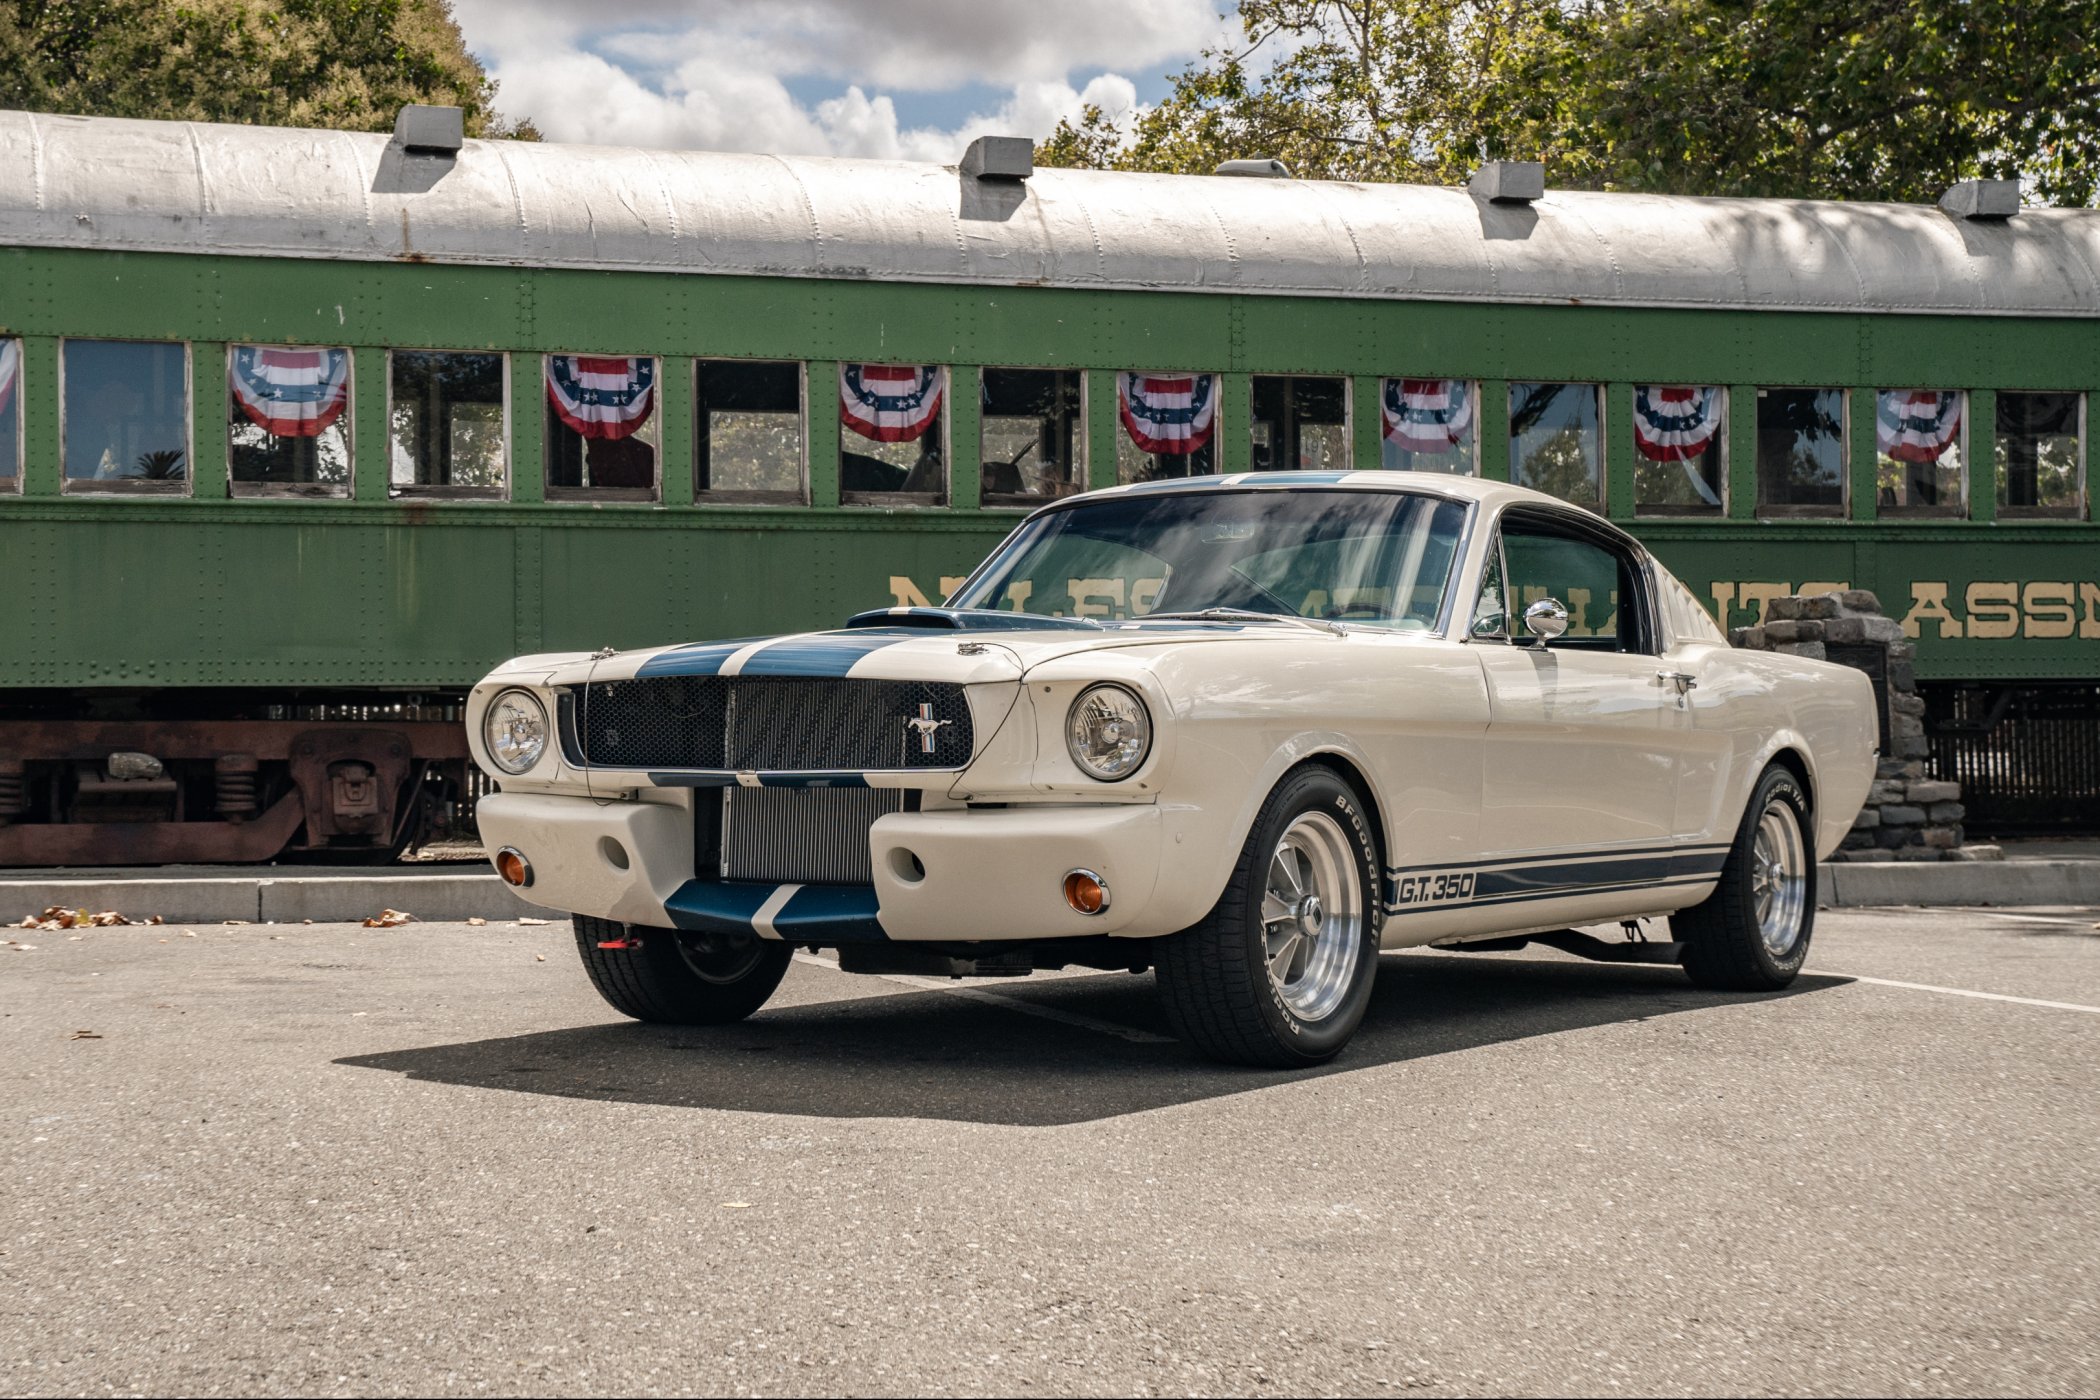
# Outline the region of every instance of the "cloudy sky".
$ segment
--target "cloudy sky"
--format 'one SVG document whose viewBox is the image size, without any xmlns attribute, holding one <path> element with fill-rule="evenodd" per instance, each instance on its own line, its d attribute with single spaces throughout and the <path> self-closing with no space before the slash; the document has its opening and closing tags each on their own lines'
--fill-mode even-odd
<svg viewBox="0 0 2100 1400">
<path fill-rule="evenodd" d="M 1221 0 L 626 0 L 454 0 L 468 46 L 500 82 L 499 106 L 507 115 L 530 117 L 550 140 L 681 148 L 845 155 L 953 162 L 971 137 L 988 132 L 1042 137 L 1088 101 L 1114 112 L 1157 99 L 1174 73 L 1205 45 L 1239 35 Z"/>
</svg>

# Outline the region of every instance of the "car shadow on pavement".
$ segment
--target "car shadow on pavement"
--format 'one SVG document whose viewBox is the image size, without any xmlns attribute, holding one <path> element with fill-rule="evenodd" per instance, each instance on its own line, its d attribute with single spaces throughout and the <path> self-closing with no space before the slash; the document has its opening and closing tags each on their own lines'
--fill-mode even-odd
<svg viewBox="0 0 2100 1400">
<path fill-rule="evenodd" d="M 1015 1126 L 1068 1125 L 1235 1094 L 1275 1085 L 1593 1027 L 1784 999 L 1845 985 L 1845 978 L 1804 975 L 1786 992 L 1758 996 L 1699 992 L 1675 969 L 1490 957 L 1386 955 L 1365 1024 L 1342 1056 L 1315 1071 L 1264 1071 L 1216 1065 L 1179 1042 L 1139 1041 L 942 992 L 886 990 L 863 998 L 777 1005 L 738 1025 L 714 1028 L 653 1026 L 624 1021 L 349 1057 L 335 1063 L 394 1072 L 426 1082 L 605 1101 L 835 1118 L 927 1118 Z M 1016 1001 L 1162 1037 L 1170 1034 L 1149 976 L 1105 975 L 1032 982 L 964 983 Z"/>
</svg>

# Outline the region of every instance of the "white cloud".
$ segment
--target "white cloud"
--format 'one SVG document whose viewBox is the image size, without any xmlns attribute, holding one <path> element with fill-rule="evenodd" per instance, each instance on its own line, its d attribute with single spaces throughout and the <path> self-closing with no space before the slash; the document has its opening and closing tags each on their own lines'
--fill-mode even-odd
<svg viewBox="0 0 2100 1400">
<path fill-rule="evenodd" d="M 763 7 L 717 0 L 628 0 L 617 31 L 596 26 L 604 11 L 569 0 L 458 0 L 456 10 L 468 41 L 502 85 L 498 104 L 510 116 L 529 116 L 552 140 L 696 149 L 725 149 L 953 161 L 976 134 L 1005 133 L 1041 138 L 1088 102 L 1121 112 L 1136 103 L 1137 86 L 1124 73 L 1150 71 L 1220 38 L 1222 21 L 1211 0 L 883 0 L 769 0 Z M 972 112 L 951 127 L 903 127 L 890 92 L 933 93 L 1010 84 L 1010 95 L 992 111 Z M 838 80 L 838 93 L 807 105 L 790 90 L 790 80 Z M 1076 89 L 1073 73 L 1110 67 Z"/>
</svg>

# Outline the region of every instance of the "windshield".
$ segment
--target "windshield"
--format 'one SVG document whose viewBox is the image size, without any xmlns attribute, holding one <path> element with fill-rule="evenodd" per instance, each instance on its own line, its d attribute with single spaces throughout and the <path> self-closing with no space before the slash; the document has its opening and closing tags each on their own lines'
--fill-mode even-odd
<svg viewBox="0 0 2100 1400">
<path fill-rule="evenodd" d="M 1112 620 L 1224 610 L 1365 623 L 1421 632 L 1436 628 L 1465 514 L 1463 504 L 1426 495 L 1363 491 L 1273 491 L 1132 494 L 1045 513 L 1022 527 L 979 577 L 950 600 L 950 606 Z"/>
</svg>

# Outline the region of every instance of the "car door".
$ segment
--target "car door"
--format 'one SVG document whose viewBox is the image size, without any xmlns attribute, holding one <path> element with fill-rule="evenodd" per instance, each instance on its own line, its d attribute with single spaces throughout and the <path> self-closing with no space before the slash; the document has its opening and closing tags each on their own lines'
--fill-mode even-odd
<svg viewBox="0 0 2100 1400">
<path fill-rule="evenodd" d="M 1660 635 L 1640 554 L 1606 527 L 1577 513 L 1521 506 L 1504 512 L 1470 639 L 1485 675 L 1490 711 L 1484 751 L 1482 827 L 1484 861 L 1475 903 L 1537 903 L 1520 922 L 1537 923 L 1557 918 L 1561 907 L 1597 915 L 1595 896 L 1625 891 L 1666 876 L 1676 824 L 1677 747 L 1661 732 L 1675 693 L 1661 679 Z M 1566 606 L 1566 633 L 1549 641 L 1532 634 L 1523 620 L 1526 609 L 1548 598 Z"/>
</svg>

